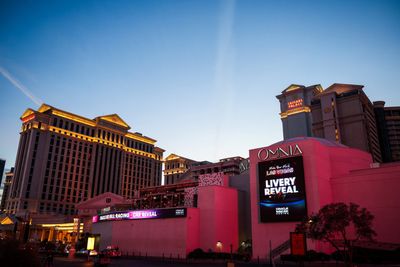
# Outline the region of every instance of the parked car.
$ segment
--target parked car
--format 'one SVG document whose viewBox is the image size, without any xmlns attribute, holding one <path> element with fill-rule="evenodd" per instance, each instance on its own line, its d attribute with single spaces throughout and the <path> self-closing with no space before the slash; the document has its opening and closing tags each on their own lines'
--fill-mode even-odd
<svg viewBox="0 0 400 267">
<path fill-rule="evenodd" d="M 84 249 L 82 249 L 78 251 L 76 251 L 76 256 L 83 256 L 87 257 L 89 253 L 89 256 L 97 256 L 98 254 L 99 253 L 95 250 L 90 250 L 90 251 L 86 249 L 82 248 Z"/>
<path fill-rule="evenodd" d="M 105 255 L 111 258 L 120 257 L 121 257 L 122 254 L 118 247 L 112 246 L 108 246 L 105 250 L 101 251 L 101 254 Z"/>
</svg>

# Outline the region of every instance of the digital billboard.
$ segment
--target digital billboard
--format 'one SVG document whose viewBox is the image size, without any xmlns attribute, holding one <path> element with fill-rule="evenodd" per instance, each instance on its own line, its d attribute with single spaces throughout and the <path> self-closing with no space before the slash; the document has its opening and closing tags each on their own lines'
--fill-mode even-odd
<svg viewBox="0 0 400 267">
<path fill-rule="evenodd" d="M 149 219 L 173 218 L 186 217 L 186 208 L 172 208 L 170 209 L 162 209 L 142 210 L 122 211 L 118 212 L 114 212 L 93 216 L 92 221 L 94 223 L 106 221 L 130 220 Z"/>
<path fill-rule="evenodd" d="M 301 221 L 307 215 L 303 160 L 302 156 L 295 157 L 292 157 L 260 162 L 258 166 L 259 203 L 259 208 L 260 222 L 274 222 L 297 221 Z"/>
</svg>

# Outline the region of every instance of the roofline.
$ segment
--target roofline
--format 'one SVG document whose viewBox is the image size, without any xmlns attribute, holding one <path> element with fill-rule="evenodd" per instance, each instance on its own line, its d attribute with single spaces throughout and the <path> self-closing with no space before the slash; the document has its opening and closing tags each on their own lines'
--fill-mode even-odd
<svg viewBox="0 0 400 267">
<path fill-rule="evenodd" d="M 43 103 L 37 111 L 30 108 L 26 109 L 20 119 L 22 119 L 33 114 L 39 113 L 43 114 L 50 109 L 52 115 L 63 117 L 67 119 L 71 120 L 94 127 L 102 127 L 95 120 L 105 116 L 116 115 L 120 117 L 119 115 L 115 113 L 109 115 L 99 116 L 94 119 L 90 119 L 76 114 L 59 109 L 47 104 Z M 125 137 L 140 141 L 154 145 L 158 141 L 152 138 L 127 131 Z M 31 111 L 32 112 L 24 116 L 27 111 Z M 127 127 L 128 131 L 130 128 L 128 124 L 128 129 Z M 115 125 L 120 125 L 119 123 Z"/>
</svg>

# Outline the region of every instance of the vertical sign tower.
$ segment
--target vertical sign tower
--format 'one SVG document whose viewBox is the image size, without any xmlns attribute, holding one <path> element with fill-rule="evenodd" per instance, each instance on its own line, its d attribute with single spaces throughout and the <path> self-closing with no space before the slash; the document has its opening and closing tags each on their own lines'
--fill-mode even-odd
<svg viewBox="0 0 400 267">
<path fill-rule="evenodd" d="M 305 136 L 310 137 L 312 136 L 312 122 L 311 111 L 310 107 L 312 98 L 323 91 L 323 88 L 319 85 L 314 85 L 306 87 L 302 85 L 291 84 L 289 87 L 282 91 L 280 95 L 276 96 L 280 103 L 280 107 L 281 111 L 280 115 L 282 120 L 284 140 L 289 139 L 295 137 Z"/>
</svg>

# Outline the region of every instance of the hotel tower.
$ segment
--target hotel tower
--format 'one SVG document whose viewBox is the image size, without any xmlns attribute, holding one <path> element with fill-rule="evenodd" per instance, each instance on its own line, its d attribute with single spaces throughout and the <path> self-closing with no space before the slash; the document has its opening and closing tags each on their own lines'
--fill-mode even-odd
<svg viewBox="0 0 400 267">
<path fill-rule="evenodd" d="M 44 104 L 37 110 L 27 109 L 21 117 L 22 124 L 13 180 L 7 198 L 5 213 L 26 214 L 72 215 L 76 214 L 75 204 L 103 193 L 110 192 L 121 195 L 126 198 L 133 198 L 140 188 L 161 185 L 162 159 L 164 150 L 155 146 L 156 140 L 145 136 L 140 133 L 129 132 L 130 128 L 117 114 L 102 116 L 90 119 L 77 115 Z"/>
</svg>

